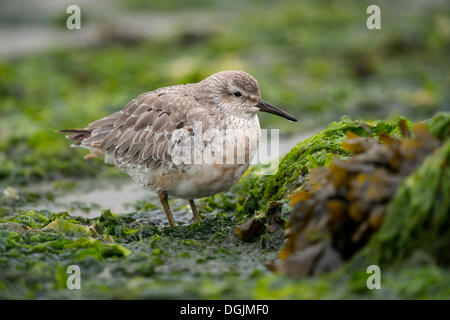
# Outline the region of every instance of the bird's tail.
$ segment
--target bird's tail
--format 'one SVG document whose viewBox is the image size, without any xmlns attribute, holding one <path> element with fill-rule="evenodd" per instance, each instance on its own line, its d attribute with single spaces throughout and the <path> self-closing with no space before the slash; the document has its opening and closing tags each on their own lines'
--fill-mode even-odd
<svg viewBox="0 0 450 320">
<path fill-rule="evenodd" d="M 103 156 L 103 154 L 99 149 L 92 147 L 88 145 L 82 144 L 83 140 L 88 138 L 91 137 L 91 130 L 83 129 L 62 129 L 64 130 L 59 130 L 56 132 L 63 133 L 69 133 L 69 135 L 66 135 L 66 138 L 73 141 L 71 147 L 80 147 L 85 148 L 90 150 L 90 153 L 84 156 L 84 159 L 90 159 L 99 157 Z"/>
<path fill-rule="evenodd" d="M 73 146 L 79 146 L 83 140 L 91 136 L 91 131 L 86 129 L 61 129 L 63 130 L 59 130 L 56 132 L 63 133 L 70 133 L 65 137 L 68 139 L 73 141 Z"/>
</svg>

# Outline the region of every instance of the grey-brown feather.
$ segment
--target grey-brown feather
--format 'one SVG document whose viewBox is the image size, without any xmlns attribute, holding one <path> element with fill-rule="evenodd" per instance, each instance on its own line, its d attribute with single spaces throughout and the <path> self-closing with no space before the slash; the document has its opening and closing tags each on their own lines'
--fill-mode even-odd
<svg viewBox="0 0 450 320">
<path fill-rule="evenodd" d="M 74 144 L 90 149 L 91 153 L 84 158 L 92 158 L 104 154 L 106 163 L 113 164 L 126 173 L 143 186 L 152 190 L 162 190 L 173 196 L 186 199 L 192 199 L 211 195 L 224 190 L 236 182 L 248 166 L 248 163 L 232 165 L 201 164 L 203 165 L 177 164 L 171 157 L 173 148 L 177 146 L 184 147 L 196 140 L 197 120 L 201 123 L 203 133 L 212 128 L 219 130 L 238 129 L 249 129 L 254 142 L 251 149 L 249 142 L 244 149 L 254 156 L 260 133 L 259 123 L 256 113 L 260 95 L 258 85 L 255 79 L 244 72 L 230 70 L 217 73 L 197 83 L 163 88 L 142 94 L 131 101 L 120 111 L 91 123 L 86 129 L 65 130 L 75 142 Z M 226 150 L 223 136 L 215 134 L 203 137 L 202 146 L 208 151 L 220 156 Z M 241 136 L 237 131 L 230 131 L 231 138 Z M 176 154 L 184 153 L 185 150 L 176 148 Z M 236 90 L 243 93 L 239 97 L 235 95 Z"/>
<path fill-rule="evenodd" d="M 104 118 L 98 120 L 88 125 L 89 136 L 81 141 L 81 145 L 90 148 L 97 148 L 105 154 L 111 154 L 115 158 L 128 165 L 144 165 L 148 168 L 159 166 L 162 161 L 171 161 L 170 153 L 173 146 L 171 139 L 172 132 L 181 128 L 193 132 L 194 121 L 205 120 L 205 116 L 208 116 L 208 110 L 199 103 L 191 93 L 189 85 L 163 88 L 142 94 L 128 103 L 122 110 Z"/>
</svg>

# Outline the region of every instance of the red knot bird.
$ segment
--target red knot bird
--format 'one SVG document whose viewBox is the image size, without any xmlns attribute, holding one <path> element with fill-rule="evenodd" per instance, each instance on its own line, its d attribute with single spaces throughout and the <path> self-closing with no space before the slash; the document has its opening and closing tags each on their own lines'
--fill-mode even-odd
<svg viewBox="0 0 450 320">
<path fill-rule="evenodd" d="M 246 170 L 257 151 L 261 133 L 257 112 L 261 111 L 277 115 L 292 121 L 297 121 L 292 115 L 262 100 L 258 83 L 252 76 L 242 71 L 231 70 L 216 73 L 197 83 L 165 87 L 144 93 L 132 100 L 120 111 L 91 123 L 84 129 L 59 130 L 70 134 L 66 137 L 74 142 L 72 146 L 88 148 L 90 152 L 85 158 L 104 156 L 105 163 L 114 165 L 147 189 L 157 192 L 170 225 L 176 226 L 168 203 L 168 196 L 189 200 L 195 221 L 201 221 L 193 199 L 210 196 L 228 189 L 239 180 Z M 201 154 L 208 149 L 209 161 L 202 161 Z M 234 139 L 244 139 L 243 143 L 227 143 Z M 210 134 L 198 139 L 197 135 L 205 135 L 206 131 Z"/>
</svg>

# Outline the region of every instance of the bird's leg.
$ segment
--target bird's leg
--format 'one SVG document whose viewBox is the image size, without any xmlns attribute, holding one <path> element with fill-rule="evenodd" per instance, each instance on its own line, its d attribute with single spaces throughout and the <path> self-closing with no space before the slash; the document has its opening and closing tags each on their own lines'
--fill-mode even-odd
<svg viewBox="0 0 450 320">
<path fill-rule="evenodd" d="M 171 227 L 175 227 L 175 223 L 170 209 L 167 199 L 168 201 L 168 198 L 167 193 L 163 191 L 159 191 L 158 194 L 168 220 Z"/>
<path fill-rule="evenodd" d="M 194 215 L 194 218 L 196 222 L 200 222 L 201 220 L 201 219 L 198 213 L 195 203 L 193 199 L 189 200 L 189 203 L 191 207 L 193 215 Z"/>
</svg>

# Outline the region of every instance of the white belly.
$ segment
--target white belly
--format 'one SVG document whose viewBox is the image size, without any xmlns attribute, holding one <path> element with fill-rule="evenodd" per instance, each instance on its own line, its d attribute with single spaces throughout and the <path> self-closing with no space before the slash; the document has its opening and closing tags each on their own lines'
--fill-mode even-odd
<svg viewBox="0 0 450 320">
<path fill-rule="evenodd" d="M 260 135 L 260 127 L 256 114 L 253 118 L 249 119 L 245 122 L 234 122 L 235 126 L 230 125 L 229 128 L 236 130 L 230 134 L 234 134 L 235 144 L 223 144 L 224 139 L 219 136 L 208 141 L 207 145 L 202 145 L 201 150 L 205 150 L 204 147 L 209 147 L 208 155 L 211 155 L 210 151 L 214 149 L 214 154 L 219 156 L 213 159 L 209 158 L 198 163 L 178 165 L 168 162 L 157 168 L 150 169 L 131 167 L 121 168 L 126 172 L 136 181 L 145 188 L 155 191 L 163 191 L 167 192 L 169 196 L 186 199 L 194 199 L 209 196 L 223 191 L 229 188 L 237 182 L 244 173 L 252 160 L 256 154 L 259 143 Z M 245 143 L 239 142 L 239 139 L 245 139 Z"/>
<path fill-rule="evenodd" d="M 171 196 L 184 199 L 193 199 L 205 197 L 219 193 L 229 188 L 237 182 L 248 167 L 248 164 L 236 165 L 215 165 L 194 165 L 186 167 L 184 171 L 169 170 L 159 169 L 150 171 L 145 175 L 140 174 L 140 181 L 143 186 L 152 190 L 161 190 L 166 192 Z"/>
</svg>

